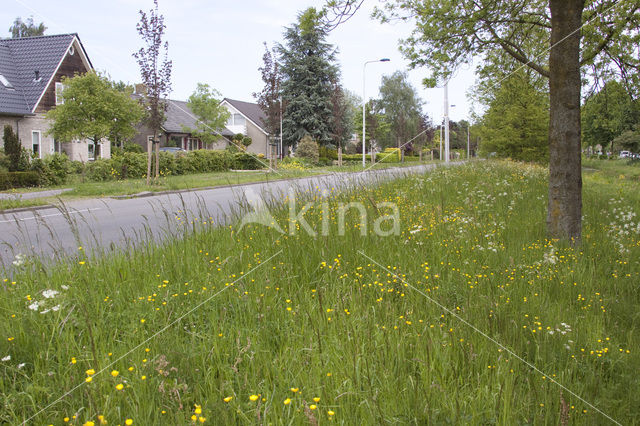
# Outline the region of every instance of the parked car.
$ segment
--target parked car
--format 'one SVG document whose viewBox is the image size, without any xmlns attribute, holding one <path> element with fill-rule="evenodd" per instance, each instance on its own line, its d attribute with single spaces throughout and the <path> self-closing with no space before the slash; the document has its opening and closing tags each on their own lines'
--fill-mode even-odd
<svg viewBox="0 0 640 426">
<path fill-rule="evenodd" d="M 181 153 L 186 153 L 187 151 L 181 148 L 177 147 L 162 147 L 158 149 L 161 152 L 166 152 L 174 154 Z"/>
<path fill-rule="evenodd" d="M 628 151 L 621 151 L 619 154 L 619 158 L 627 158 L 631 156 L 631 153 Z"/>
</svg>

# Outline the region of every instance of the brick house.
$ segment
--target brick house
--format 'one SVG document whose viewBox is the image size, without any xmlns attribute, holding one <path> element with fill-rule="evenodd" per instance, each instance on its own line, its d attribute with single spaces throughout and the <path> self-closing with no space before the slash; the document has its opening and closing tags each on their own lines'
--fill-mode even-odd
<svg viewBox="0 0 640 426">
<path fill-rule="evenodd" d="M 91 71 L 93 67 L 77 34 L 56 35 L 0 40 L 0 126 L 11 125 L 21 141 L 24 148 L 40 158 L 53 153 L 66 153 L 70 159 L 84 162 L 97 158 L 110 158 L 110 142 L 99 143 L 96 147 L 91 141 L 58 141 L 48 134 L 49 124 L 44 114 L 63 101 L 59 95 L 63 91 L 62 78 Z M 0 131 L 0 146 L 4 145 Z"/>
</svg>

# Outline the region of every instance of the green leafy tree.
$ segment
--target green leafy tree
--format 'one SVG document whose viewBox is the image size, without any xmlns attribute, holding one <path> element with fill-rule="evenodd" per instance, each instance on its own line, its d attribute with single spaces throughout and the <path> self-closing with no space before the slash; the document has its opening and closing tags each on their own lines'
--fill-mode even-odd
<svg viewBox="0 0 640 426">
<path fill-rule="evenodd" d="M 502 82 L 489 103 L 489 107 L 482 118 L 480 133 L 482 141 L 480 145 L 480 154 L 485 155 L 496 153 L 499 157 L 510 158 L 520 161 L 535 162 L 548 162 L 548 98 L 545 93 L 537 91 L 526 72 L 517 72 Z"/>
<path fill-rule="evenodd" d="M 286 113 L 283 119 L 283 144 L 293 146 L 307 134 L 323 145 L 332 143 L 332 83 L 338 79 L 338 72 L 335 63 L 335 48 L 326 41 L 327 33 L 321 21 L 322 14 L 310 7 L 298 16 L 298 22 L 284 30 L 285 45 L 280 45 L 278 49 L 281 58 L 283 79 L 282 88 L 283 99 L 286 103 Z"/>
<path fill-rule="evenodd" d="M 144 112 L 139 103 L 132 99 L 128 93 L 117 90 L 107 78 L 92 71 L 85 74 L 76 76 L 72 78 L 63 77 L 62 82 L 65 88 L 62 92 L 63 103 L 58 105 L 47 113 L 47 118 L 51 120 L 52 124 L 48 132 L 60 141 L 69 141 L 77 139 L 89 139 L 97 146 L 100 141 L 107 138 L 120 143 L 133 137 L 136 133 L 136 126 L 143 118 Z"/>
<path fill-rule="evenodd" d="M 13 131 L 13 127 L 10 125 L 5 125 L 3 134 L 4 146 L 4 151 L 9 160 L 9 171 L 25 171 L 28 167 L 28 157 L 26 151 L 23 147 L 17 134 Z"/>
<path fill-rule="evenodd" d="M 411 20 L 416 24 L 413 33 L 401 43 L 401 50 L 414 67 L 425 66 L 435 71 L 427 83 L 447 80 L 458 66 L 470 62 L 474 56 L 490 55 L 501 51 L 549 80 L 550 111 L 549 134 L 549 187 L 547 229 L 550 237 L 578 242 L 581 238 L 582 198 L 580 105 L 582 81 L 581 67 L 591 67 L 601 70 L 612 65 L 618 67 L 623 75 L 634 75 L 640 63 L 636 50 L 640 35 L 638 31 L 640 3 L 608 0 L 391 0 L 375 15 L 384 23 L 392 19 Z"/>
<path fill-rule="evenodd" d="M 34 22 L 33 17 L 29 17 L 25 22 L 18 16 L 9 30 L 13 38 L 19 38 L 41 36 L 43 35 L 47 28 L 43 23 L 39 23 L 37 26 Z"/>
<path fill-rule="evenodd" d="M 226 107 L 221 106 L 220 93 L 214 89 L 210 88 L 209 84 L 198 83 L 195 92 L 188 98 L 188 106 L 198 119 L 195 129 L 185 128 L 185 131 L 191 133 L 206 144 L 214 143 L 221 138 L 220 130 L 224 128 L 225 124 L 229 118 L 230 114 Z"/>
<path fill-rule="evenodd" d="M 405 72 L 397 71 L 390 76 L 383 76 L 380 88 L 380 97 L 376 104 L 379 112 L 385 115 L 386 120 L 390 125 L 390 140 L 385 141 L 384 146 L 395 146 L 404 144 L 417 134 L 419 130 L 421 114 L 421 106 L 422 102 L 419 98 L 415 89 L 408 80 L 408 74 Z"/>
<path fill-rule="evenodd" d="M 640 106 L 637 101 L 634 101 L 623 85 L 616 81 L 608 81 L 600 91 L 587 98 L 582 109 L 582 131 L 584 144 L 590 146 L 601 145 L 604 149 L 611 144 L 610 150 L 614 151 L 613 140 L 624 132 L 632 129 L 640 120 Z"/>
<path fill-rule="evenodd" d="M 637 153 L 640 147 L 640 131 L 627 130 L 615 138 L 613 142 L 616 146 L 619 146 L 626 150 Z"/>
</svg>

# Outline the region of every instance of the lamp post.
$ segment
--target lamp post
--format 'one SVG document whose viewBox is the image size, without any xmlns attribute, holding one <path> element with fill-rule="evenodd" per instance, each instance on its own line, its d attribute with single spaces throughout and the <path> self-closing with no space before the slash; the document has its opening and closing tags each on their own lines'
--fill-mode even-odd
<svg viewBox="0 0 640 426">
<path fill-rule="evenodd" d="M 366 109 L 365 111 L 366 105 L 365 88 L 366 88 L 365 84 L 366 72 L 366 65 L 370 63 L 383 62 L 388 62 L 391 60 L 387 58 L 383 58 L 378 60 L 366 61 L 363 66 L 363 115 L 362 148 L 363 152 L 362 153 L 362 165 L 364 169 L 366 166 Z"/>
<path fill-rule="evenodd" d="M 284 158 L 283 147 L 283 116 L 282 101 L 282 97 L 279 98 L 280 106 L 280 158 Z"/>
</svg>

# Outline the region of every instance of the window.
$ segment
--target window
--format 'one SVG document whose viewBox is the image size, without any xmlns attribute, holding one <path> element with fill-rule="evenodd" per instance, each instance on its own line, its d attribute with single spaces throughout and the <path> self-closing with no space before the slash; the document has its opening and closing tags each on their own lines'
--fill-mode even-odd
<svg viewBox="0 0 640 426">
<path fill-rule="evenodd" d="M 238 113 L 234 114 L 233 113 L 234 125 L 237 126 L 243 126 L 246 124 L 245 119 L 241 114 L 236 114 Z"/>
<path fill-rule="evenodd" d="M 54 139 L 53 149 L 54 153 L 62 154 L 61 144 L 58 140 Z"/>
<path fill-rule="evenodd" d="M 198 139 L 192 138 L 188 138 L 188 150 L 197 150 L 198 148 Z"/>
<path fill-rule="evenodd" d="M 89 141 L 88 144 L 88 159 L 91 160 L 95 160 L 95 144 L 91 141 Z"/>
<path fill-rule="evenodd" d="M 41 132 L 39 131 L 32 131 L 32 151 L 39 159 L 41 155 L 40 149 L 41 139 Z"/>
<path fill-rule="evenodd" d="M 246 121 L 243 115 L 238 113 L 233 113 L 235 114 L 231 114 L 228 120 L 227 125 L 230 126 L 245 126 L 246 122 Z"/>
<path fill-rule="evenodd" d="M 4 75 L 0 74 L 0 84 L 2 84 L 5 88 L 10 89 L 14 89 L 14 88 L 10 82 L 8 81 Z"/>
<path fill-rule="evenodd" d="M 64 85 L 60 82 L 56 82 L 55 85 L 55 105 L 59 105 L 64 103 L 63 93 L 64 89 Z"/>
</svg>

